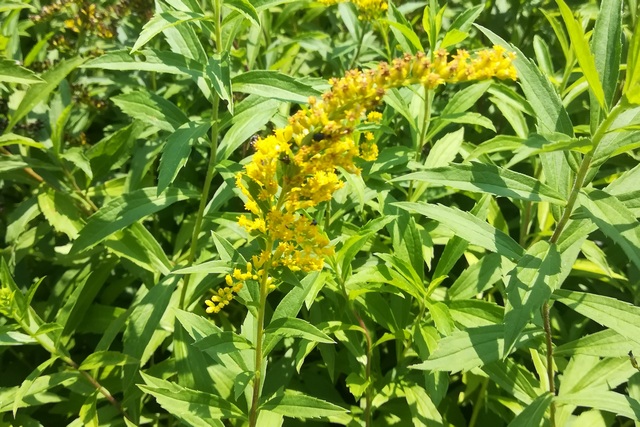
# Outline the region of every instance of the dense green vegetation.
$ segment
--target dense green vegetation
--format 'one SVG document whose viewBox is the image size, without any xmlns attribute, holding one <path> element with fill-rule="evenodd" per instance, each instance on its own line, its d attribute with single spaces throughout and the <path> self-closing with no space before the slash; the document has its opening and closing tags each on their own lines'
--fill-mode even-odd
<svg viewBox="0 0 640 427">
<path fill-rule="evenodd" d="M 340 0 L 106 0 L 5 0 L 0 3 L 0 265 L 0 425 L 316 426 L 631 426 L 640 424 L 640 370 L 633 354 L 640 355 L 640 62 L 637 0 L 568 1 L 562 0 L 428 1 Z"/>
</svg>

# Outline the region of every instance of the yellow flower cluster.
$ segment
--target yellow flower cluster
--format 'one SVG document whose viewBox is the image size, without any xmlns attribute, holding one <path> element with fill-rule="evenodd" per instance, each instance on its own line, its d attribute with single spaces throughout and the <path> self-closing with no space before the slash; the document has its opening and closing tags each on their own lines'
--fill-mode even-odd
<svg viewBox="0 0 640 427">
<path fill-rule="evenodd" d="M 333 5 L 339 3 L 348 1 L 354 4 L 357 8 L 359 12 L 359 18 L 365 20 L 373 20 L 382 16 L 388 8 L 387 1 L 383 0 L 319 0 L 320 3 L 327 5 Z"/>
<path fill-rule="evenodd" d="M 283 266 L 295 271 L 321 270 L 325 257 L 334 253 L 329 240 L 307 216 L 304 211 L 330 199 L 343 184 L 337 173 L 339 167 L 350 173 L 360 173 L 353 161 L 357 157 L 370 161 L 377 159 L 378 150 L 373 133 L 357 131 L 357 126 L 364 123 L 380 123 L 383 114 L 376 111 L 387 89 L 417 84 L 431 90 L 443 84 L 493 78 L 504 79 L 516 79 L 516 71 L 512 63 L 514 56 L 499 46 L 472 55 L 461 49 L 452 57 L 444 50 L 436 51 L 432 62 L 423 52 L 396 59 L 390 64 L 382 62 L 375 69 L 348 71 L 344 77 L 330 80 L 331 89 L 323 94 L 321 98 L 310 97 L 308 106 L 295 113 L 284 128 L 276 129 L 271 135 L 255 140 L 253 158 L 236 177 L 236 184 L 246 198 L 245 208 L 253 214 L 253 219 L 241 215 L 238 223 L 248 231 L 262 234 L 270 244 L 257 256 L 252 259 L 254 267 L 260 270 L 253 276 L 249 265 L 246 274 L 236 270 L 233 277 L 227 276 L 227 286 L 208 302 L 208 312 L 217 312 L 231 299 L 236 288 L 251 276 L 255 280 L 272 267 Z"/>
<path fill-rule="evenodd" d="M 218 313 L 224 307 L 229 304 L 233 297 L 233 295 L 238 293 L 243 288 L 245 280 L 258 280 L 258 277 L 264 272 L 258 271 L 256 275 L 252 271 L 252 264 L 247 262 L 246 271 L 244 274 L 240 269 L 234 269 L 233 275 L 228 274 L 225 278 L 226 286 L 218 289 L 217 293 L 208 300 L 204 301 L 207 306 L 206 313 Z"/>
</svg>

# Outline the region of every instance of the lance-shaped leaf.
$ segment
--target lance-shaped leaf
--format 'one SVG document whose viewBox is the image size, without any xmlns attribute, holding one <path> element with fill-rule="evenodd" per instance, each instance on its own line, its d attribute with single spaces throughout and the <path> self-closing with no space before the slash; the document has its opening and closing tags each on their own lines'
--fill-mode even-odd
<svg viewBox="0 0 640 427">
<path fill-rule="evenodd" d="M 537 398 L 528 406 L 514 418 L 508 427 L 539 427 L 544 419 L 545 413 L 551 402 L 553 397 L 553 395 L 549 393 L 545 393 Z"/>
<path fill-rule="evenodd" d="M 392 180 L 392 182 L 403 181 L 419 181 L 434 185 L 442 185 L 462 190 L 492 194 L 516 199 L 532 201 L 545 201 L 556 204 L 564 205 L 565 201 L 561 194 L 532 177 L 492 165 L 475 162 L 470 164 L 454 164 L 449 166 L 433 168 L 428 170 L 410 173 Z"/>
<path fill-rule="evenodd" d="M 181 200 L 200 197 L 199 193 L 195 191 L 171 188 L 161 195 L 157 196 L 157 189 L 154 187 L 134 191 L 113 199 L 88 219 L 87 223 L 72 246 L 71 253 L 78 253 L 97 244 L 115 232 L 145 217 L 161 210 Z"/>
<path fill-rule="evenodd" d="M 501 46 L 508 50 L 516 53 L 516 58 L 513 63 L 517 71 L 518 76 L 518 80 L 528 101 L 535 113 L 537 120 L 537 124 L 539 131 L 548 133 L 559 132 L 573 136 L 573 126 L 568 114 L 564 107 L 558 94 L 548 79 L 540 71 L 520 50 L 484 27 L 476 25 L 493 43 Z"/>
<path fill-rule="evenodd" d="M 44 81 L 33 72 L 30 70 L 20 66 L 15 61 L 4 58 L 0 58 L 0 83 L 11 83 L 32 84 L 43 83 Z"/>
<path fill-rule="evenodd" d="M 112 101 L 128 115 L 145 123 L 150 124 L 164 130 L 172 132 L 177 129 L 188 120 L 184 112 L 171 102 L 155 94 L 145 91 L 138 91 L 125 94 L 112 98 Z"/>
<path fill-rule="evenodd" d="M 217 420 L 227 418 L 238 418 L 246 421 L 246 415 L 236 406 L 227 399 L 220 396 L 185 388 L 175 383 L 156 378 L 141 372 L 142 377 L 146 384 L 137 385 L 141 390 L 155 397 L 158 403 L 168 412 L 184 421 L 189 426 L 212 425 L 203 421 Z"/>
<path fill-rule="evenodd" d="M 622 47 L 623 45 L 621 37 L 622 27 L 622 0 L 610 0 L 607 2 L 602 2 L 593 33 L 592 42 L 592 49 L 595 62 L 595 66 L 603 86 L 605 104 L 610 107 L 617 88 Z M 591 128 L 595 130 L 600 121 L 602 114 L 598 103 L 590 101 L 591 124 Z"/>
<path fill-rule="evenodd" d="M 629 339 L 613 330 L 609 329 L 601 331 L 582 337 L 576 340 L 559 346 L 554 350 L 554 354 L 560 356 L 565 356 L 577 354 L 584 355 L 588 355 L 606 358 L 626 357 L 630 349 L 635 354 L 640 354 L 640 343 L 630 342 Z"/>
<path fill-rule="evenodd" d="M 557 279 L 560 272 L 561 259 L 556 246 L 545 241 L 539 241 L 530 248 L 520 260 L 515 268 L 511 273 L 511 277 L 506 289 L 508 299 L 506 306 L 504 321 L 505 333 L 505 348 L 504 358 L 510 353 L 518 338 L 527 324 L 550 296 L 553 290 L 557 288 Z"/>
<path fill-rule="evenodd" d="M 186 163 L 190 154 L 192 144 L 200 138 L 205 136 L 211 126 L 211 122 L 199 123 L 189 121 L 185 123 L 170 135 L 168 139 L 160 161 L 157 193 L 160 194 L 175 180 L 180 170 Z"/>
<path fill-rule="evenodd" d="M 294 78 L 275 71 L 257 70 L 239 74 L 232 79 L 232 83 L 234 91 L 262 96 L 268 98 L 274 98 L 287 101 L 306 104 L 309 96 L 316 96 L 320 94 L 318 91 Z"/>
<path fill-rule="evenodd" d="M 456 208 L 447 207 L 442 205 L 433 205 L 425 203 L 398 202 L 392 204 L 408 211 L 420 214 L 440 222 L 453 231 L 455 235 L 460 237 L 472 244 L 477 245 L 511 259 L 518 260 L 524 252 L 521 246 L 508 235 L 475 216 L 467 212 L 462 211 Z"/>
<path fill-rule="evenodd" d="M 329 417 L 343 414 L 347 412 L 344 408 L 314 397 L 292 390 L 287 390 L 277 394 L 261 405 L 260 409 L 274 412 L 288 417 L 304 419 L 311 418 Z"/>
<path fill-rule="evenodd" d="M 574 18 L 570 8 L 566 4 L 563 0 L 556 0 L 567 29 L 573 50 L 584 75 L 590 88 L 601 107 L 607 112 L 608 108 L 605 101 L 603 88 L 598 75 L 594 58 L 591 53 L 588 41 L 581 24 Z"/>
<path fill-rule="evenodd" d="M 65 77 L 85 61 L 85 58 L 76 57 L 66 60 L 60 61 L 56 67 L 45 72 L 41 77 L 44 82 L 43 84 L 35 85 L 31 86 L 24 96 L 13 114 L 4 132 L 7 133 L 39 103 L 47 99 L 50 94 L 60 83 Z"/>
<path fill-rule="evenodd" d="M 145 49 L 140 54 L 134 55 L 130 54 L 128 50 L 113 51 L 88 61 L 80 68 L 95 68 L 104 70 L 127 71 L 145 71 L 181 75 L 202 76 L 204 72 L 204 65 L 194 59 L 188 58 L 180 54 L 168 51 L 162 51 L 151 49 Z"/>
<path fill-rule="evenodd" d="M 613 391 L 594 389 L 590 389 L 567 395 L 559 396 L 554 400 L 559 404 L 596 408 L 601 411 L 606 411 L 635 420 L 640 419 L 640 402 L 632 398 Z"/>
<path fill-rule="evenodd" d="M 640 343 L 640 307 L 631 304 L 614 298 L 598 295 L 580 292 L 561 290 L 556 290 L 552 298 L 564 304 L 586 317 L 602 325 L 615 331 L 636 343 Z"/>
<path fill-rule="evenodd" d="M 144 26 L 136 42 L 131 50 L 132 53 L 139 50 L 153 38 L 164 30 L 186 22 L 209 19 L 205 15 L 193 12 L 177 11 L 171 11 L 154 15 Z"/>
<path fill-rule="evenodd" d="M 451 335 L 443 338 L 438 342 L 438 346 L 428 359 L 422 363 L 410 366 L 412 369 L 453 372 L 466 371 L 499 360 L 504 352 L 504 330 L 503 325 L 497 324 L 471 328 L 455 332 Z M 520 346 L 541 332 L 528 331 L 521 335 L 515 347 Z"/>
<path fill-rule="evenodd" d="M 333 344 L 334 342 L 330 337 L 307 321 L 301 319 L 289 317 L 284 317 L 273 320 L 265 329 L 265 332 L 269 335 L 273 335 L 283 337 L 294 337 L 306 339 L 312 341 L 323 343 Z"/>
<path fill-rule="evenodd" d="M 628 47 L 627 62 L 627 69 L 624 87 L 622 93 L 630 103 L 637 105 L 640 104 L 640 31 L 634 31 Z"/>
<path fill-rule="evenodd" d="M 619 200 L 614 196 L 602 190 L 590 189 L 592 190 L 584 190 L 580 195 L 579 199 L 582 206 L 577 213 L 586 213 L 589 218 L 603 233 L 609 237 L 620 246 L 628 257 L 630 261 L 634 263 L 636 267 L 640 269 L 640 224 L 633 213 Z"/>
</svg>

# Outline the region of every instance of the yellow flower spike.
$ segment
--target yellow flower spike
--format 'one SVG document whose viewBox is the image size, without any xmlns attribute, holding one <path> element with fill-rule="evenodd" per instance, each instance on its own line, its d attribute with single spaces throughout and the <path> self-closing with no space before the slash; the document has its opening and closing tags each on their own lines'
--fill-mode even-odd
<svg viewBox="0 0 640 427">
<path fill-rule="evenodd" d="M 253 256 L 244 273 L 236 268 L 226 281 L 229 296 L 238 292 L 245 280 L 260 280 L 269 268 L 285 267 L 293 271 L 307 272 L 322 269 L 325 257 L 334 254 L 334 248 L 315 222 L 311 221 L 300 211 L 330 200 L 335 192 L 345 184 L 337 175 L 336 169 L 341 168 L 351 173 L 360 173 L 354 159 L 358 157 L 370 162 L 377 158 L 378 150 L 373 133 L 364 131 L 361 138 L 355 138 L 357 126 L 363 123 L 381 123 L 383 115 L 375 110 L 382 102 L 386 91 L 393 88 L 418 84 L 432 90 L 442 85 L 489 78 L 515 79 L 514 55 L 497 46 L 471 54 L 463 49 L 451 56 L 444 50 L 435 51 L 431 61 L 424 52 L 395 59 L 390 64 L 382 62 L 375 69 L 347 71 L 343 77 L 329 79 L 330 90 L 317 97 L 309 97 L 307 107 L 303 107 L 290 117 L 287 124 L 255 142 L 253 158 L 236 177 L 236 184 L 246 199 L 245 206 L 253 215 L 253 219 L 241 215 L 238 220 L 239 224 L 249 232 L 256 231 L 264 234 L 273 246 Z M 362 14 L 364 9 L 386 10 L 387 4 L 381 0 L 352 0 Z M 326 4 L 334 4 L 344 0 L 319 0 Z"/>
</svg>

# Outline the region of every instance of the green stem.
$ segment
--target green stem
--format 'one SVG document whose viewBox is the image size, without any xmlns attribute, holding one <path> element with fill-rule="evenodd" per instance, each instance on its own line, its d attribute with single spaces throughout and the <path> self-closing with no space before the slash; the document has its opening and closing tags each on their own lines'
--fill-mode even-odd
<svg viewBox="0 0 640 427">
<path fill-rule="evenodd" d="M 195 259 L 197 248 L 198 238 L 200 234 L 205 210 L 209 197 L 210 190 L 215 171 L 219 132 L 218 113 L 220 100 L 219 95 L 212 90 L 211 135 L 209 160 L 202 193 L 191 239 L 187 262 L 187 266 L 191 266 Z M 220 50 L 222 45 L 221 28 L 221 4 L 219 0 L 213 0 L 214 23 L 216 21 L 216 51 Z M 191 278 L 190 274 L 185 276 L 179 302 L 179 307 L 184 309 L 186 304 L 186 298 L 187 292 Z"/>
<path fill-rule="evenodd" d="M 592 146 L 591 151 L 584 156 L 572 187 L 566 206 L 560 219 L 549 242 L 553 244 L 557 243 L 573 212 L 580 191 L 584 187 L 594 153 L 600 143 L 614 121 L 626 109 L 627 105 L 624 99 L 614 107 L 606 118 L 600 125 L 592 138 Z M 551 327 L 550 322 L 550 307 L 547 300 L 543 305 L 542 311 L 547 351 L 547 372 L 550 392 L 555 396 L 555 373 L 553 365 L 553 344 Z M 555 415 L 556 409 L 555 404 L 552 400 L 550 408 L 551 420 L 551 427 L 555 427 Z"/>
<path fill-rule="evenodd" d="M 482 407 L 482 400 L 487 390 L 489 382 L 489 378 L 485 378 L 480 388 L 478 396 L 474 405 L 472 415 L 468 427 L 475 427 L 480 411 Z"/>
<path fill-rule="evenodd" d="M 270 260 L 265 266 L 263 274 L 260 281 L 260 299 L 258 307 L 258 312 L 256 332 L 255 353 L 255 369 L 252 394 L 252 402 L 249 415 L 249 427 L 256 427 L 259 413 L 259 403 L 261 391 L 262 380 L 263 354 L 263 346 L 264 326 L 266 307 L 266 300 L 269 292 L 268 277 L 268 273 L 271 265 Z M 273 247 L 273 240 L 269 239 L 266 245 L 266 252 L 271 254 Z"/>
<path fill-rule="evenodd" d="M 372 423 L 372 412 L 373 390 L 371 376 L 371 370 L 373 351 L 373 342 L 371 334 L 364 321 L 355 308 L 349 298 L 344 281 L 341 274 L 336 274 L 337 282 L 350 311 L 363 330 L 363 332 L 367 345 L 367 359 L 365 367 L 365 380 L 367 385 L 365 392 L 365 402 L 364 415 L 365 427 L 371 427 Z M 332 263 L 334 268 L 336 264 Z M 335 268 L 334 271 L 338 271 Z"/>
<path fill-rule="evenodd" d="M 425 86 L 424 87 L 425 95 L 422 127 L 420 131 L 420 135 L 418 136 L 415 150 L 414 159 L 417 163 L 421 160 L 422 150 L 426 142 L 426 138 L 430 124 L 430 120 L 432 111 L 433 91 Z M 412 199 L 414 187 L 414 181 L 410 181 L 408 192 L 408 200 L 411 201 Z"/>
<path fill-rule="evenodd" d="M 196 256 L 198 239 L 201 229 L 205 210 L 209 197 L 210 188 L 215 172 L 216 158 L 218 143 L 218 117 L 219 97 L 214 91 L 213 95 L 211 122 L 212 120 L 211 134 L 211 139 L 209 160 L 203 190 L 201 197 L 191 240 L 190 248 L 187 261 L 187 266 L 191 266 Z M 187 290 L 191 276 L 190 274 L 185 277 L 180 297 L 179 307 L 185 309 Z"/>
<path fill-rule="evenodd" d="M 390 62 L 392 61 L 392 54 L 388 37 L 387 30 L 388 27 L 382 22 L 381 21 L 377 21 L 379 25 L 380 29 L 380 33 L 382 36 L 385 46 L 387 57 L 387 61 Z"/>
<path fill-rule="evenodd" d="M 349 66 L 348 69 L 353 69 L 355 65 L 360 54 L 363 43 L 364 36 L 367 30 L 368 24 L 364 23 L 361 29 L 355 55 L 353 56 Z"/>
<path fill-rule="evenodd" d="M 553 347 L 552 334 L 550 320 L 550 307 L 547 300 L 543 305 L 542 311 L 544 328 L 546 341 L 547 351 L 546 360 L 547 358 L 547 373 L 549 385 L 549 392 L 555 396 L 555 383 L 554 376 L 555 374 L 553 366 Z M 551 427 L 555 427 L 556 425 L 555 419 L 556 409 L 554 402 L 551 403 L 550 410 L 550 417 Z"/>
</svg>

